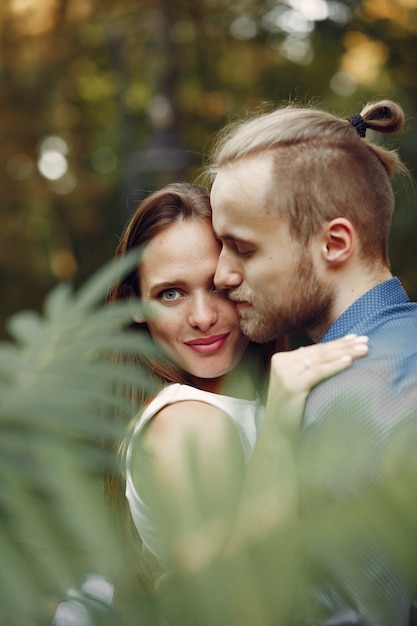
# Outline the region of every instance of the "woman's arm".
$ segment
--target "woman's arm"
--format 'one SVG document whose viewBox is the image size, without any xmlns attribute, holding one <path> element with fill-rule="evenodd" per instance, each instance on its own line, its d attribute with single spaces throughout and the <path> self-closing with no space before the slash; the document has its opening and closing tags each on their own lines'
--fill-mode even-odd
<svg viewBox="0 0 417 626">
<path fill-rule="evenodd" d="M 247 471 L 233 533 L 231 537 L 231 545 L 235 545 L 251 537 L 261 536 L 273 529 L 280 527 L 284 528 L 294 521 L 298 512 L 298 495 L 296 466 L 294 454 L 294 440 L 299 430 L 308 394 L 315 385 L 349 367 L 353 360 L 365 356 L 368 350 L 368 337 L 350 335 L 327 343 L 317 344 L 291 351 L 277 353 L 272 357 L 264 426 L 258 439 L 252 459 Z"/>
<path fill-rule="evenodd" d="M 177 568 L 189 570 L 200 567 L 218 553 L 220 547 L 226 543 L 244 481 L 244 462 L 242 446 L 237 429 L 230 417 L 215 407 L 200 401 L 187 400 L 166 406 L 153 417 L 144 433 L 135 441 L 131 463 L 133 482 L 142 499 L 150 508 L 150 516 L 157 527 L 159 546 L 155 546 L 157 552 L 168 556 L 169 562 Z"/>
</svg>

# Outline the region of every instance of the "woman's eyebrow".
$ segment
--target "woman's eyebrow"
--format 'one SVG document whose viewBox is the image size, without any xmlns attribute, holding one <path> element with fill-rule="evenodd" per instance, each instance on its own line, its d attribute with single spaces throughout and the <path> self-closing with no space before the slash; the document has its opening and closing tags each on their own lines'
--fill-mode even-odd
<svg viewBox="0 0 417 626">
<path fill-rule="evenodd" d="M 158 281 L 150 284 L 150 286 L 149 291 L 152 292 L 174 287 L 180 287 L 185 285 L 186 283 L 187 282 L 183 279 L 175 279 L 175 278 L 171 280 Z"/>
</svg>

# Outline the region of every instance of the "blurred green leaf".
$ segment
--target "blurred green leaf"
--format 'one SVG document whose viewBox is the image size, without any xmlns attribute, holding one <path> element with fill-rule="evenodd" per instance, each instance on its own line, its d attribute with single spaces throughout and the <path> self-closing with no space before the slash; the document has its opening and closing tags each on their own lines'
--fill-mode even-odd
<svg viewBox="0 0 417 626">
<path fill-rule="evenodd" d="M 125 302 L 103 307 L 104 296 L 114 280 L 137 265 L 137 253 L 123 259 L 123 263 L 111 262 L 78 293 L 61 284 L 46 298 L 45 317 L 29 312 L 16 314 L 9 322 L 9 329 L 16 342 L 0 344 L 0 381 L 1 387 L 0 426 L 2 433 L 0 440 L 0 545 L 4 546 L 0 571 L 0 622 L 9 625 L 25 618 L 36 624 L 48 623 L 48 613 L 70 585 L 74 585 L 89 571 L 110 573 L 121 569 L 124 547 L 103 493 L 104 470 L 114 464 L 116 444 L 123 437 L 126 424 L 115 418 L 117 412 L 132 417 L 131 397 L 115 392 L 115 387 L 141 390 L 147 388 L 149 377 L 132 357 L 149 356 L 155 350 L 144 333 L 123 329 L 131 320 L 131 310 Z M 124 363 L 113 361 L 116 354 L 126 358 Z"/>
</svg>

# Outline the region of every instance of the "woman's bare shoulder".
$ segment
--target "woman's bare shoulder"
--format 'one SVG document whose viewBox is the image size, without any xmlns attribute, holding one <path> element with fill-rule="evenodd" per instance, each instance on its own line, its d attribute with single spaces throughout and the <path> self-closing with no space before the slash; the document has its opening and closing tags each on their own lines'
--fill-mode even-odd
<svg viewBox="0 0 417 626">
<path fill-rule="evenodd" d="M 184 400 L 167 405 L 157 412 L 150 422 L 146 430 L 145 438 L 148 442 L 160 437 L 169 437 L 170 439 L 190 435 L 199 436 L 200 434 L 205 437 L 216 434 L 219 430 L 224 434 L 224 430 L 230 427 L 231 421 L 230 417 L 224 412 L 217 407 L 206 402 L 197 400 Z"/>
</svg>

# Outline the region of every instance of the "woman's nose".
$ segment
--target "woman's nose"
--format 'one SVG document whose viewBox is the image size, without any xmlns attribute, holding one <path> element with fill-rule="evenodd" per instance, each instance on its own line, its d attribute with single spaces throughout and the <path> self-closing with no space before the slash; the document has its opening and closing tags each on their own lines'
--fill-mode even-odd
<svg viewBox="0 0 417 626">
<path fill-rule="evenodd" d="M 217 322 L 218 316 L 218 309 L 216 297 L 209 293 L 195 297 L 191 303 L 191 308 L 189 318 L 189 322 L 194 328 L 198 328 L 202 331 L 205 332 L 213 325 Z"/>
</svg>

